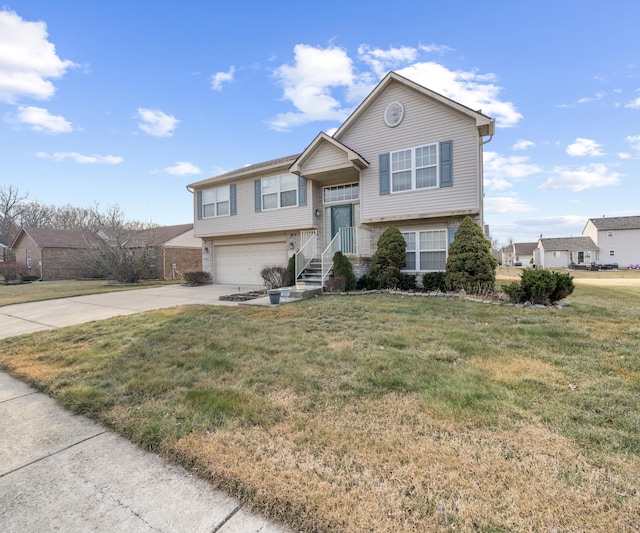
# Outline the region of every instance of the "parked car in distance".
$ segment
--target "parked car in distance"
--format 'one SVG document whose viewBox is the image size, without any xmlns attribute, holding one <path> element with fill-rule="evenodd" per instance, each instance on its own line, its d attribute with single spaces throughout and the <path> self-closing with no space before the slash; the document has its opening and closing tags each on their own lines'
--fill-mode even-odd
<svg viewBox="0 0 640 533">
<path fill-rule="evenodd" d="M 520 261 L 515 261 L 514 264 L 514 266 L 522 266 L 522 262 Z"/>
</svg>

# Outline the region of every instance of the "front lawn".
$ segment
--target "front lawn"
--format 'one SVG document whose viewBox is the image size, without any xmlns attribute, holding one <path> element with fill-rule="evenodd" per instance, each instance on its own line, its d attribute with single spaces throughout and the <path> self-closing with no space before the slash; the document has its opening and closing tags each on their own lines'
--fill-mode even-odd
<svg viewBox="0 0 640 533">
<path fill-rule="evenodd" d="M 0 367 L 44 390 L 66 406 L 99 421 L 145 447 L 181 463 L 269 515 L 300 531 L 637 531 L 640 526 L 640 287 L 608 288 L 578 285 L 565 310 L 523 309 L 451 299 L 376 295 L 322 297 L 275 308 L 193 306 L 140 314 L 4 340 Z"/>
</svg>

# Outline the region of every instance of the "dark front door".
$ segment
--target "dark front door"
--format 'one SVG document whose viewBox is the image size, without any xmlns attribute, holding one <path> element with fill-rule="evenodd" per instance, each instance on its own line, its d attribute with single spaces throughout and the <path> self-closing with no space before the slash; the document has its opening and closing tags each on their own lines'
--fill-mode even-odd
<svg viewBox="0 0 640 533">
<path fill-rule="evenodd" d="M 331 207 L 331 238 L 333 239 L 340 230 L 342 228 L 348 228 L 352 227 L 352 204 L 335 205 Z M 351 253 L 353 246 L 351 232 L 342 232 L 341 241 L 341 250 L 345 253 Z"/>
</svg>

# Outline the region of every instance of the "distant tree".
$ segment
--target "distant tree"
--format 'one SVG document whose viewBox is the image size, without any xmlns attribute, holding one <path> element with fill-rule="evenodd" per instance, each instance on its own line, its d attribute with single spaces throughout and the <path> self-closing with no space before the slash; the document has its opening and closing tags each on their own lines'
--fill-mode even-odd
<svg viewBox="0 0 640 533">
<path fill-rule="evenodd" d="M 456 232 L 455 237 L 449 248 L 445 274 L 447 286 L 454 290 L 464 290 L 470 293 L 478 293 L 493 289 L 495 282 L 495 276 L 497 261 L 491 254 L 491 243 L 484 235 L 480 227 L 468 215 L 461 223 Z"/>
<path fill-rule="evenodd" d="M 23 209 L 25 201 L 28 197 L 28 193 L 21 193 L 17 187 L 11 186 L 7 188 L 4 187 L 0 188 L 0 232 L 5 238 L 10 245 L 18 234 L 20 227 L 20 217 Z"/>
<path fill-rule="evenodd" d="M 391 226 L 384 231 L 377 243 L 377 248 L 372 259 L 372 265 L 370 276 L 376 279 L 380 288 L 397 288 L 401 279 L 401 269 L 406 266 L 406 242 L 398 228 Z"/>
</svg>

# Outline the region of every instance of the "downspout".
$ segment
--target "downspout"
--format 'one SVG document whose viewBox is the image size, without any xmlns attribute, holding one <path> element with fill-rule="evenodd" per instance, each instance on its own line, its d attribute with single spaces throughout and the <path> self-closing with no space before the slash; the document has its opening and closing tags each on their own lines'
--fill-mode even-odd
<svg viewBox="0 0 640 533">
<path fill-rule="evenodd" d="M 483 146 L 491 141 L 494 135 L 495 128 L 494 121 L 495 120 L 491 120 L 491 126 L 488 140 L 483 140 L 482 135 L 480 138 L 479 162 L 480 188 L 480 202 L 481 210 L 480 217 L 481 227 L 484 233 L 485 228 L 484 219 L 484 175 L 483 152 Z"/>
</svg>

